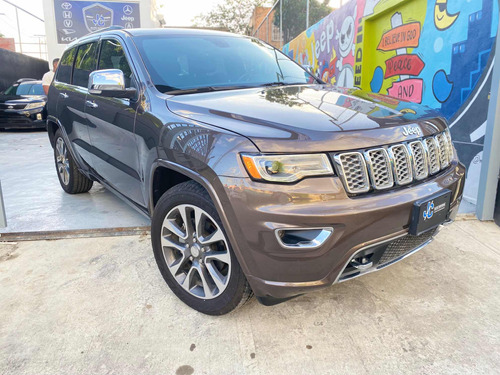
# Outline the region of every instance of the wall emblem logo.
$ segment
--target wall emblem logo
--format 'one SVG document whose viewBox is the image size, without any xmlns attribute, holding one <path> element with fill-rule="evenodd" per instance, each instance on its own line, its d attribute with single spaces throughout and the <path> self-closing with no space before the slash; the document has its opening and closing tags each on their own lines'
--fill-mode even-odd
<svg viewBox="0 0 500 375">
<path fill-rule="evenodd" d="M 427 203 L 427 209 L 423 212 L 423 216 L 424 220 L 426 220 L 431 219 L 434 213 L 434 201 L 431 201 Z"/>
<path fill-rule="evenodd" d="M 133 9 L 132 6 L 128 5 L 126 5 L 123 7 L 123 11 L 125 15 L 131 15 L 133 13 Z"/>
<path fill-rule="evenodd" d="M 61 8 L 65 10 L 70 10 L 72 8 L 72 4 L 68 2 L 65 2 L 61 4 Z"/>
<path fill-rule="evenodd" d="M 410 126 L 408 126 L 403 128 L 403 135 L 408 137 L 408 136 L 412 135 L 421 136 L 422 134 L 421 130 L 420 128 L 416 126 L 412 127 Z"/>
<path fill-rule="evenodd" d="M 82 9 L 86 28 L 90 32 L 94 32 L 104 28 L 110 27 L 112 25 L 113 17 L 113 10 L 98 3 L 96 3 Z"/>
</svg>

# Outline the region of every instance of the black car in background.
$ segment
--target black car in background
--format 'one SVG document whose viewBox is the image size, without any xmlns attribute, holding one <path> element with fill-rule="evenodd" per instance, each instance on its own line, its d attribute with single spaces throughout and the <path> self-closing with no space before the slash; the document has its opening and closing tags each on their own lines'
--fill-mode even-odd
<svg viewBox="0 0 500 375">
<path fill-rule="evenodd" d="M 29 128 L 46 128 L 46 111 L 45 106 L 47 98 L 44 93 L 42 85 L 42 81 L 27 78 L 19 80 L 0 94 L 0 129 Z"/>
</svg>

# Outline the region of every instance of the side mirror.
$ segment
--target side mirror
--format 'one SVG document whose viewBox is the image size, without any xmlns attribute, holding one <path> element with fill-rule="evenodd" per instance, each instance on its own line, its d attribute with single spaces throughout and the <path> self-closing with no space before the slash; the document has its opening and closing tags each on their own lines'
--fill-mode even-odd
<svg viewBox="0 0 500 375">
<path fill-rule="evenodd" d="M 91 72 L 89 76 L 88 90 L 90 94 L 99 96 L 132 99 L 136 94 L 136 88 L 125 88 L 125 80 L 123 72 L 118 69 L 106 69 L 104 70 L 99 70 Z"/>
</svg>

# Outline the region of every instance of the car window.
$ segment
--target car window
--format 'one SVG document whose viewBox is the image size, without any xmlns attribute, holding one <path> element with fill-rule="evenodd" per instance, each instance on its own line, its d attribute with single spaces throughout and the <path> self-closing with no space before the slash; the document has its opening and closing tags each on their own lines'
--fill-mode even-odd
<svg viewBox="0 0 500 375">
<path fill-rule="evenodd" d="M 42 84 L 33 84 L 29 91 L 29 95 L 45 95 Z"/>
<path fill-rule="evenodd" d="M 16 95 L 29 95 L 30 90 L 33 85 L 31 84 L 20 84 L 17 89 Z"/>
<path fill-rule="evenodd" d="M 66 51 L 63 55 L 58 66 L 56 78 L 57 81 L 65 83 L 71 83 L 71 73 L 74 59 L 76 50 L 76 47 Z"/>
<path fill-rule="evenodd" d="M 84 44 L 79 47 L 76 55 L 73 73 L 73 77 L 72 81 L 73 85 L 79 86 L 87 88 L 89 75 L 96 67 L 96 58 L 97 42 L 91 42 L 93 43 Z"/>
<path fill-rule="evenodd" d="M 16 91 L 17 91 L 18 84 L 15 84 L 11 86 L 4 91 L 3 94 L 8 95 L 16 95 Z"/>
<path fill-rule="evenodd" d="M 136 43 L 155 86 L 162 92 L 212 86 L 216 87 L 233 86 L 258 86 L 277 82 L 287 84 L 310 83 L 315 79 L 292 60 L 274 48 L 256 39 L 228 36 L 150 36 L 146 35 L 135 38 Z"/>
<path fill-rule="evenodd" d="M 132 71 L 128 62 L 124 51 L 120 43 L 115 40 L 103 40 L 100 54 L 99 61 L 98 69 L 120 69 L 124 75 L 126 88 L 131 86 Z"/>
</svg>

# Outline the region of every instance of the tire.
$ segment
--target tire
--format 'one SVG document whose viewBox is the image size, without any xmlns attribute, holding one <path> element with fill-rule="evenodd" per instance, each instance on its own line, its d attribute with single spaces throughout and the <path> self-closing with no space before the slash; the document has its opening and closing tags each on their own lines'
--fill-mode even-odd
<svg viewBox="0 0 500 375">
<path fill-rule="evenodd" d="M 177 185 L 166 192 L 159 200 L 153 214 L 151 232 L 152 245 L 156 261 L 163 278 L 176 296 L 193 309 L 208 315 L 223 315 L 242 305 L 250 299 L 253 294 L 233 251 L 214 205 L 205 189 L 194 181 L 189 181 Z"/>
<path fill-rule="evenodd" d="M 62 188 L 67 193 L 72 194 L 76 194 L 88 192 L 92 188 L 93 182 L 79 171 L 75 162 L 69 150 L 59 128 L 54 135 L 54 157 L 57 175 Z"/>
</svg>

